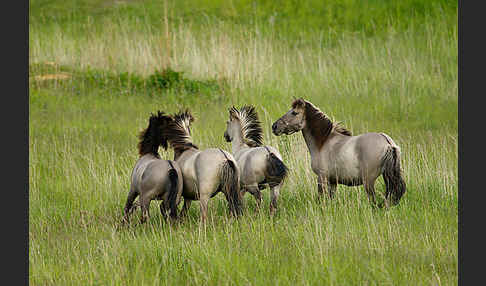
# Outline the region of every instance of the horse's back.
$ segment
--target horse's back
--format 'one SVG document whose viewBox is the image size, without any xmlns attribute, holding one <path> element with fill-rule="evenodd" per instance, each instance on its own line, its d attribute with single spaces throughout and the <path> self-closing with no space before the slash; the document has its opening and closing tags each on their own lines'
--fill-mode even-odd
<svg viewBox="0 0 486 286">
<path fill-rule="evenodd" d="M 226 160 L 230 160 L 236 163 L 236 161 L 231 153 L 228 152 L 219 148 L 209 148 L 204 150 L 203 150 L 197 154 L 197 157 L 195 163 L 197 169 L 214 169 L 219 166 L 224 162 L 226 162 Z"/>
</svg>

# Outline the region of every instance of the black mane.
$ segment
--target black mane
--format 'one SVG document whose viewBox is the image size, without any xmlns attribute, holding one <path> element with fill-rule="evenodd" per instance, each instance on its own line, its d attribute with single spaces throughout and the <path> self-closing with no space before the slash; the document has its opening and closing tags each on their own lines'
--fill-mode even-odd
<svg viewBox="0 0 486 286">
<path fill-rule="evenodd" d="M 138 147 L 139 155 L 142 156 L 146 154 L 150 153 L 157 157 L 160 157 L 158 150 L 159 146 L 162 146 L 166 150 L 168 146 L 167 139 L 163 134 L 162 130 L 167 124 L 167 117 L 162 111 L 158 111 L 157 114 L 151 114 L 149 120 L 149 124 L 147 128 L 141 131 L 138 137 L 140 141 L 139 140 Z"/>
<path fill-rule="evenodd" d="M 241 129 L 244 143 L 251 147 L 257 147 L 263 145 L 263 130 L 261 126 L 261 123 L 258 118 L 258 115 L 254 107 L 250 105 L 245 105 L 239 110 L 234 107 L 230 108 L 230 113 L 241 122 Z"/>
</svg>

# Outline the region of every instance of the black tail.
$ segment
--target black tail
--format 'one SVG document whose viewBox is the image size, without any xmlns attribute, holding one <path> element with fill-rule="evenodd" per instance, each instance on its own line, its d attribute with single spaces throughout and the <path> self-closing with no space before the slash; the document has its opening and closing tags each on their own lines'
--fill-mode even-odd
<svg viewBox="0 0 486 286">
<path fill-rule="evenodd" d="M 242 200 L 240 192 L 240 182 L 239 171 L 237 167 L 233 161 L 228 159 L 224 162 L 220 171 L 221 189 L 225 195 L 229 205 L 229 210 L 233 215 L 238 216 L 242 214 L 243 207 L 242 204 Z"/>
<path fill-rule="evenodd" d="M 400 155 L 400 151 L 398 147 L 390 145 L 390 148 L 388 148 L 383 158 L 383 176 L 386 187 L 386 199 L 390 201 L 393 205 L 397 205 L 402 197 L 406 191 L 406 186 L 405 182 L 402 177 L 401 172 Z"/>
<path fill-rule="evenodd" d="M 173 162 L 169 160 L 168 162 L 171 167 L 172 168 L 168 170 L 168 174 L 170 182 L 170 186 L 168 198 L 168 201 L 170 209 L 170 217 L 174 219 L 177 219 L 177 203 L 178 187 L 177 189 L 178 184 L 178 180 L 179 180 L 177 171 L 176 170 L 173 165 Z"/>
<path fill-rule="evenodd" d="M 267 149 L 269 153 L 267 156 L 266 176 L 266 180 L 271 188 L 278 185 L 287 177 L 288 173 L 288 169 L 285 165 L 275 154 L 271 152 Z"/>
</svg>

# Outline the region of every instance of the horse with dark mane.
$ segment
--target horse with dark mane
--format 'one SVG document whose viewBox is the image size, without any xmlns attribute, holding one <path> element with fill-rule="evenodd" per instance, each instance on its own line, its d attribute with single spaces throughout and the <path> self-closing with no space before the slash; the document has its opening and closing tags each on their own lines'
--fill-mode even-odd
<svg viewBox="0 0 486 286">
<path fill-rule="evenodd" d="M 241 176 L 240 181 L 242 197 L 247 192 L 253 195 L 257 202 L 257 207 L 260 208 L 262 199 L 260 190 L 265 189 L 268 185 L 271 190 L 270 214 L 274 214 L 277 207 L 277 200 L 279 195 L 279 191 L 288 172 L 288 168 L 286 167 L 278 150 L 271 146 L 263 145 L 263 131 L 256 111 L 253 106 L 247 105 L 239 109 L 232 107 L 229 111 L 229 118 L 224 136 L 225 140 L 232 143 L 232 152 L 238 164 Z"/>
<path fill-rule="evenodd" d="M 200 204 L 201 220 L 204 223 L 207 217 L 207 210 L 209 199 L 213 197 L 220 192 L 224 193 L 229 207 L 230 213 L 238 217 L 242 212 L 242 203 L 239 186 L 240 184 L 240 173 L 235 160 L 231 154 L 219 148 L 212 148 L 201 150 L 192 142 L 190 126 L 194 119 L 190 112 L 187 110 L 167 117 L 169 123 L 165 129 L 166 138 L 174 150 L 174 160 L 180 165 L 183 176 L 183 190 L 184 204 L 181 212 L 181 216 L 185 216 L 193 200 L 199 200 Z"/>
<path fill-rule="evenodd" d="M 406 185 L 401 173 L 400 148 L 386 133 L 368 133 L 352 136 L 351 132 L 343 127 L 338 123 L 333 123 L 329 118 L 310 102 L 302 99 L 296 99 L 292 104 L 292 108 L 272 125 L 272 130 L 275 135 L 290 134 L 301 131 L 310 153 L 312 170 L 318 177 L 318 192 L 320 198 L 326 191 L 331 199 L 338 184 L 353 186 L 363 185 L 365 190 L 372 205 L 376 205 L 374 184 L 377 178 L 382 174 L 386 185 L 385 198 L 385 206 L 396 205 L 406 191 Z"/>
<path fill-rule="evenodd" d="M 164 116 L 163 112 L 159 111 L 156 115 L 152 114 L 150 118 L 148 127 L 141 132 L 139 136 L 138 150 L 140 156 L 136 163 L 131 175 L 131 182 L 130 189 L 124 209 L 124 218 L 128 223 L 130 214 L 132 213 L 136 206 L 141 206 L 142 214 L 140 223 L 144 223 L 149 217 L 149 206 L 152 199 L 162 200 L 160 206 L 160 211 L 166 220 L 168 212 L 172 220 L 177 219 L 177 206 L 180 202 L 182 191 L 182 174 L 178 164 L 173 161 L 161 159 L 158 150 L 160 145 L 167 150 L 167 139 L 163 136 L 162 131 L 168 123 Z M 140 196 L 139 202 L 133 203 L 137 196 Z"/>
</svg>

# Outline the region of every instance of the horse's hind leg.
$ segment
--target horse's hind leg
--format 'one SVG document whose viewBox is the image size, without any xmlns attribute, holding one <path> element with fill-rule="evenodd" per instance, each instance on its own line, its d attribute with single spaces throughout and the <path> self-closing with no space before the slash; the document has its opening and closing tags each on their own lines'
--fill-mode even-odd
<svg viewBox="0 0 486 286">
<path fill-rule="evenodd" d="M 141 222 L 142 224 L 146 222 L 149 218 L 149 213 L 150 199 L 145 198 L 142 196 L 140 196 L 141 215 Z"/>
<path fill-rule="evenodd" d="M 278 185 L 271 187 L 270 198 L 270 215 L 274 215 L 277 209 L 277 201 L 279 196 L 279 192 L 281 185 L 280 183 L 279 185 Z"/>
<path fill-rule="evenodd" d="M 208 205 L 209 197 L 207 196 L 201 196 L 200 199 L 200 207 L 201 223 L 205 224 L 207 219 Z"/>
<path fill-rule="evenodd" d="M 375 192 L 374 183 L 375 183 L 374 180 L 373 181 L 369 181 L 364 183 L 364 188 L 368 196 L 368 198 L 372 206 L 376 206 Z"/>
<path fill-rule="evenodd" d="M 246 191 L 247 191 L 255 198 L 257 206 L 257 209 L 260 209 L 262 201 L 262 196 L 260 191 L 258 187 L 258 185 L 250 185 L 252 186 L 247 186 L 245 187 Z"/>
<path fill-rule="evenodd" d="M 184 202 L 183 207 L 180 213 L 180 217 L 182 218 L 186 217 L 188 211 L 191 205 L 192 201 L 193 200 L 191 200 L 184 198 Z"/>
<path fill-rule="evenodd" d="M 138 195 L 139 194 L 132 189 L 129 192 L 126 203 L 124 209 L 124 220 L 127 222 L 129 222 L 129 217 L 133 211 L 133 202 L 136 198 Z"/>
</svg>

